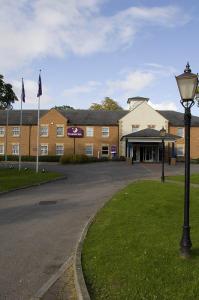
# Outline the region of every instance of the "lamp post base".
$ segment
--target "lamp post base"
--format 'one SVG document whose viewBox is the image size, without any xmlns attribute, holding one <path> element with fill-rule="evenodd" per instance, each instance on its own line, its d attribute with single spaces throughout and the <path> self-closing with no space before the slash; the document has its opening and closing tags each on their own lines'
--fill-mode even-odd
<svg viewBox="0 0 199 300">
<path fill-rule="evenodd" d="M 183 233 L 182 238 L 180 244 L 180 253 L 183 258 L 188 258 L 190 257 L 192 244 L 190 237 L 190 227 L 188 226 L 183 226 Z"/>
</svg>

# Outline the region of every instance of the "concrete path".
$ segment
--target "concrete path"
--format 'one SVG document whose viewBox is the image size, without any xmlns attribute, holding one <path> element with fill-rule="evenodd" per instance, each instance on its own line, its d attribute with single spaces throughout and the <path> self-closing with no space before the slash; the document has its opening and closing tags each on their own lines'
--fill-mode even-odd
<svg viewBox="0 0 199 300">
<path fill-rule="evenodd" d="M 57 164 L 43 164 L 42 166 L 49 170 L 59 171 L 66 175 L 68 179 L 32 188 L 9 193 L 0 197 L 0 299 L 13 300 L 26 300 L 33 296 L 36 292 L 66 260 L 70 257 L 75 245 L 86 222 L 103 204 L 108 199 L 116 192 L 134 179 L 145 178 L 159 177 L 161 172 L 161 164 L 137 164 L 131 165 L 124 162 L 110 162 L 108 163 L 96 163 L 83 165 L 65 166 L 61 166 Z M 175 167 L 165 165 L 165 175 L 182 173 L 184 168 L 182 164 Z M 192 172 L 199 172 L 199 165 L 193 165 Z M 40 204 L 40 201 L 48 201 L 45 203 Z"/>
</svg>

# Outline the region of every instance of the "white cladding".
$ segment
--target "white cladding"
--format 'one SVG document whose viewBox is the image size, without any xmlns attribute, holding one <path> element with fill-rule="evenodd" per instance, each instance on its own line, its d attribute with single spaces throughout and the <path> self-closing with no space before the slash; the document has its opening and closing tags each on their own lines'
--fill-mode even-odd
<svg viewBox="0 0 199 300">
<path fill-rule="evenodd" d="M 119 138 L 120 140 L 122 136 L 132 133 L 132 127 L 135 126 L 140 126 L 136 129 L 141 130 L 145 129 L 150 127 L 149 126 L 153 125 L 155 130 L 159 130 L 163 127 L 165 128 L 168 133 L 168 120 L 166 119 L 154 109 L 147 103 L 147 100 L 143 101 L 139 101 L 136 102 L 140 103 L 132 109 L 129 113 L 119 120 Z M 120 145 L 120 155 L 125 155 L 125 142 L 121 140 Z M 146 99 L 148 98 L 144 98 L 142 99 Z"/>
</svg>

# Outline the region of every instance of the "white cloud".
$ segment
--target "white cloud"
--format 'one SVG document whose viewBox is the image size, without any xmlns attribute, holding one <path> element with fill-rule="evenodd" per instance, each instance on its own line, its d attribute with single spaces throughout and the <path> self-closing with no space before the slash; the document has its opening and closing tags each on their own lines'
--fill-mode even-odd
<svg viewBox="0 0 199 300">
<path fill-rule="evenodd" d="M 37 99 L 38 86 L 37 82 L 36 82 L 32 80 L 25 80 L 24 82 L 26 98 L 26 101 L 24 105 L 24 108 L 28 108 L 33 106 L 34 105 L 35 105 L 35 109 L 37 108 L 38 98 Z M 42 86 L 43 94 L 41 97 L 42 108 L 46 107 L 53 102 L 51 98 L 48 94 L 48 91 L 46 87 L 44 86 Z M 13 89 L 17 96 L 19 100 L 21 99 L 21 81 L 15 80 L 13 82 L 12 80 Z M 18 104 L 16 103 L 17 106 L 20 107 L 20 101 L 19 102 Z"/>
<path fill-rule="evenodd" d="M 120 80 L 110 81 L 107 82 L 107 93 L 109 94 L 113 94 L 117 92 L 121 92 L 126 94 L 129 95 L 139 92 L 146 87 L 150 85 L 154 82 L 155 78 L 154 74 L 141 71 L 137 70 L 139 71 L 129 72 L 125 78 Z"/>
<path fill-rule="evenodd" d="M 113 51 L 117 48 L 130 45 L 134 40 L 138 32 L 147 26 L 151 25 L 155 25 L 167 27 L 181 25 L 189 21 L 189 16 L 180 8 L 176 6 L 149 7 L 130 7 L 111 16 L 103 16 L 100 10 L 102 3 L 106 0 L 83 0 L 79 1 L 75 0 L 35 0 L 31 1 L 27 0 L 1 0 L 0 21 L 0 33 L 1 37 L 0 58 L 0 66 L 1 70 L 11 70 L 21 65 L 30 63 L 33 59 L 49 56 L 64 56 L 71 52 L 77 55 L 86 55 L 102 51 Z"/>
<path fill-rule="evenodd" d="M 64 90 L 63 94 L 65 97 L 69 97 L 69 98 L 73 97 L 74 98 L 79 97 L 79 95 L 86 94 L 88 94 L 96 90 L 97 87 L 99 87 L 100 83 L 96 81 L 90 81 L 86 83 L 81 85 L 77 85 L 71 88 Z"/>
<path fill-rule="evenodd" d="M 156 110 L 175 110 L 176 112 L 177 108 L 177 107 L 175 103 L 171 101 L 167 101 L 159 103 L 154 103 L 150 101 L 148 103 Z"/>
</svg>

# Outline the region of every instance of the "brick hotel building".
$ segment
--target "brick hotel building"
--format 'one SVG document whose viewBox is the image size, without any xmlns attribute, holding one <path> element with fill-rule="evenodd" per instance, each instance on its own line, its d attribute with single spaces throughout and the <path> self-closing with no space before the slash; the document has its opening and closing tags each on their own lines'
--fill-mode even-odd
<svg viewBox="0 0 199 300">
<path fill-rule="evenodd" d="M 51 155 L 49 156 L 68 154 L 85 154 L 89 156 L 101 157 L 124 156 L 138 162 L 157 162 L 161 161 L 162 141 L 160 130 L 164 127 L 167 133 L 165 139 L 167 154 L 167 158 L 176 155 L 178 159 L 183 159 L 184 155 L 184 114 L 176 111 L 156 110 L 151 107 L 148 103 L 149 98 L 138 97 L 128 98 L 129 110 L 117 111 L 66 110 L 65 111 L 54 109 L 40 111 L 40 135 L 39 139 L 40 149 L 40 155 Z M 22 156 L 36 156 L 37 150 L 36 139 L 37 141 L 37 110 L 23 110 L 23 122 L 20 133 L 20 111 L 16 110 L 10 110 L 7 118 L 7 111 L 0 111 L 0 155 L 18 155 L 20 146 Z M 199 158 L 199 117 L 192 116 L 191 133 L 191 159 Z M 71 128 L 75 131 L 80 130 L 84 135 L 75 138 L 67 135 Z"/>
</svg>

